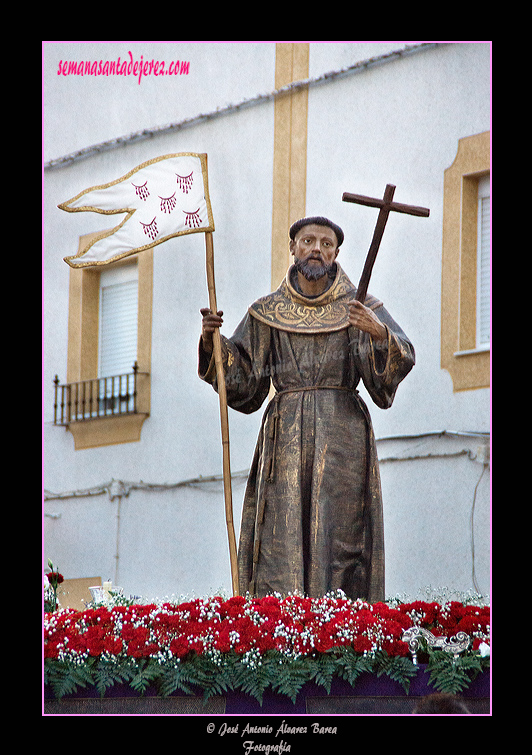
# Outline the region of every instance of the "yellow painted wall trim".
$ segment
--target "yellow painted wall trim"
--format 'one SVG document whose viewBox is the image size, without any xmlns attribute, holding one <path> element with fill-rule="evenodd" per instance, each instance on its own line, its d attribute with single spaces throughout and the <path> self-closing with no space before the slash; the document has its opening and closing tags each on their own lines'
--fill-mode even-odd
<svg viewBox="0 0 532 755">
<path fill-rule="evenodd" d="M 69 424 L 69 429 L 74 438 L 75 450 L 80 450 L 90 448 L 140 441 L 142 425 L 147 418 L 147 414 L 132 414 L 113 417 L 103 417 Z"/>
<path fill-rule="evenodd" d="M 490 172 L 490 131 L 460 139 L 455 159 L 452 165 L 445 170 L 444 183 L 442 269 L 441 330 L 441 367 L 449 372 L 452 378 L 454 391 L 490 387 L 490 350 L 476 348 L 477 246 L 478 180 Z"/>
<path fill-rule="evenodd" d="M 137 360 L 140 371 L 137 380 L 137 414 L 98 418 L 71 423 L 68 428 L 74 437 L 75 450 L 123 443 L 139 441 L 142 424 L 149 415 L 151 388 L 150 378 L 151 366 L 152 313 L 153 293 L 153 248 L 139 254 L 135 257 L 138 267 L 138 335 Z M 99 285 L 100 267 L 90 268 L 70 268 L 68 338 L 67 373 L 67 384 L 98 378 Z M 80 250 L 96 234 L 87 234 L 79 239 Z M 132 264 L 130 258 L 119 264 Z"/>
<path fill-rule="evenodd" d="M 289 229 L 292 223 L 305 215 L 306 201 L 307 129 L 308 97 L 308 88 L 288 94 L 276 98 L 274 108 L 274 141 L 271 275 L 272 290 L 276 288 L 285 276 L 290 262 L 289 245 Z M 293 82 L 308 78 L 309 68 L 309 43 L 276 43 L 275 89 Z"/>
</svg>

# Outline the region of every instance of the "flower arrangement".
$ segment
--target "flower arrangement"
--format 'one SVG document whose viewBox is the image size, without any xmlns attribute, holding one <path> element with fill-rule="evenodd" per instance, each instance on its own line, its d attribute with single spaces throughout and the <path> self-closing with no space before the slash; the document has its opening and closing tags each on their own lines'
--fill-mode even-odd
<svg viewBox="0 0 532 755">
<path fill-rule="evenodd" d="M 49 573 L 44 575 L 44 605 L 45 611 L 53 612 L 56 611 L 59 606 L 57 596 L 57 587 L 64 581 L 64 577 L 57 570 L 50 559 L 48 559 L 48 568 L 51 569 Z"/>
<path fill-rule="evenodd" d="M 421 626 L 438 635 L 450 637 L 463 630 L 471 639 L 468 650 L 459 656 L 426 647 L 427 671 L 432 675 L 429 681 L 438 691 L 461 692 L 488 666 L 490 608 L 451 601 L 442 603 L 419 601 L 393 605 L 348 599 L 341 591 L 315 599 L 297 595 L 282 597 L 276 594 L 258 599 L 250 596 L 197 598 L 183 603 L 120 604 L 96 606 L 81 612 L 66 608 L 45 615 L 44 630 L 45 679 L 58 698 L 91 684 L 96 686 L 102 696 L 111 685 L 127 683 L 141 694 L 152 684 L 163 697 L 179 690 L 191 695 L 202 689 L 205 698 L 236 688 L 260 700 L 268 687 L 294 700 L 304 683 L 312 680 L 329 691 L 335 675 L 354 685 L 360 673 L 385 674 L 401 683 L 406 692 L 420 668 L 412 663 L 408 645 L 401 639 L 406 628 Z"/>
</svg>

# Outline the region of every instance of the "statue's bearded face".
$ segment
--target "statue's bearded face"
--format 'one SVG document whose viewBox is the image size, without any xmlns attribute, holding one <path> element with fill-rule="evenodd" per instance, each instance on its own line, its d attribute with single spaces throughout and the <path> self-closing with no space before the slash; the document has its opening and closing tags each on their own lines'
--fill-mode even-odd
<svg viewBox="0 0 532 755">
<path fill-rule="evenodd" d="M 326 226 L 312 224 L 302 227 L 290 244 L 290 250 L 294 257 L 294 263 L 297 271 L 301 273 L 307 280 L 312 281 L 318 280 L 329 273 L 332 269 L 338 252 L 338 245 L 336 235 L 332 229 Z"/>
</svg>

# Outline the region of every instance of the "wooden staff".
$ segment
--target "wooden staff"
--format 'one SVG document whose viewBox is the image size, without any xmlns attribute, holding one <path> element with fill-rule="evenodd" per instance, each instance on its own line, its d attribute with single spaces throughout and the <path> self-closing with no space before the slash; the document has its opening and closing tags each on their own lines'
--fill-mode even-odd
<svg viewBox="0 0 532 755">
<path fill-rule="evenodd" d="M 223 477 L 226 521 L 229 543 L 233 596 L 239 595 L 239 589 L 237 555 L 237 550 L 233 519 L 229 433 L 227 397 L 221 347 L 221 339 L 219 328 L 215 328 L 213 335 L 213 347 L 216 370 L 220 410 L 222 444 L 223 456 Z M 206 248 L 206 267 L 209 298 L 209 305 L 212 313 L 217 314 L 214 266 L 214 254 L 212 232 L 205 232 Z"/>
</svg>

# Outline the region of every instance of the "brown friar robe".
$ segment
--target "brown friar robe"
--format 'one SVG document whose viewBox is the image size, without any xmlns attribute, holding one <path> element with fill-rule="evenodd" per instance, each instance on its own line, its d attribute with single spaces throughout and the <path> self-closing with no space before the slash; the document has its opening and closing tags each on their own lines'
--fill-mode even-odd
<svg viewBox="0 0 532 755">
<path fill-rule="evenodd" d="M 414 350 L 411 343 L 380 302 L 368 294 L 365 302 L 387 328 L 387 341 L 374 343 L 369 335 L 348 325 L 348 302 L 354 300 L 356 289 L 338 264 L 332 285 L 319 297 L 309 299 L 298 292 L 293 266 L 276 292 L 255 301 L 231 338 L 221 337 L 229 407 L 246 414 L 259 410 L 270 390 L 270 379 L 276 392 L 266 408 L 250 472 L 243 507 L 238 556 L 240 592 L 261 596 L 274 592 L 285 594 L 296 591 L 314 598 L 339 588 L 351 599 L 361 598 L 373 602 L 384 600 L 384 543 L 381 488 L 374 437 L 368 409 L 356 390 L 361 378 L 373 401 L 381 408 L 390 408 L 398 385 L 414 365 Z M 200 341 L 199 376 L 216 387 L 215 360 L 204 352 Z"/>
</svg>

